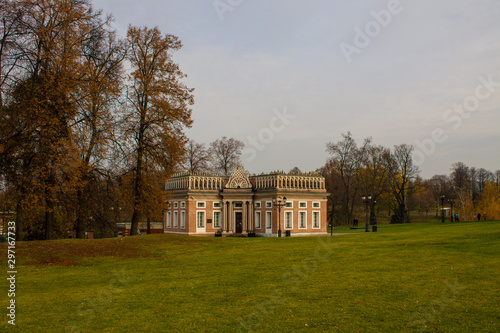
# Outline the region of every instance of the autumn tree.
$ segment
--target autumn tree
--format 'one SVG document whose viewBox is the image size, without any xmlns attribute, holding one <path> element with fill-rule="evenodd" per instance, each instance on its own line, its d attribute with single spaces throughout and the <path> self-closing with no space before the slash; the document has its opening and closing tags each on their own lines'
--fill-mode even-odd
<svg viewBox="0 0 500 333">
<path fill-rule="evenodd" d="M 131 69 L 128 100 L 129 106 L 126 111 L 126 120 L 124 136 L 132 148 L 133 168 L 133 190 L 132 199 L 133 211 L 131 229 L 131 235 L 136 235 L 141 214 L 148 214 L 147 209 L 150 197 L 156 187 L 149 182 L 148 173 L 155 173 L 155 182 L 163 184 L 167 177 L 181 160 L 185 151 L 184 147 L 187 142 L 183 129 L 190 126 L 192 122 L 190 105 L 194 103 L 192 89 L 187 88 L 181 81 L 186 75 L 182 73 L 178 65 L 172 60 L 172 52 L 179 50 L 182 46 L 180 40 L 172 35 L 162 35 L 158 28 L 141 28 L 130 26 L 127 35 L 128 49 L 127 58 L 130 63 Z"/>
<path fill-rule="evenodd" d="M 23 14 L 16 26 L 18 33 L 15 45 L 16 81 L 11 90 L 11 102 L 7 111 L 11 115 L 3 118 L 16 119 L 17 125 L 7 136 L 7 140 L 17 140 L 18 148 L 11 152 L 9 157 L 29 176 L 17 178 L 24 179 L 31 177 L 34 190 L 42 195 L 45 207 L 45 239 L 52 239 L 54 235 L 55 210 L 58 206 L 58 193 L 63 181 L 65 186 L 70 185 L 76 156 L 72 134 L 71 123 L 76 114 L 75 102 L 72 94 L 80 82 L 81 67 L 80 56 L 80 49 L 92 29 L 92 22 L 101 14 L 93 11 L 89 1 L 85 0 L 25 0 L 16 2 Z M 27 186 L 24 181 L 17 182 L 18 186 Z"/>
<path fill-rule="evenodd" d="M 240 158 L 244 147 L 245 146 L 243 142 L 233 138 L 228 138 L 224 136 L 220 139 L 218 139 L 210 144 L 209 153 L 212 159 L 212 168 L 215 172 L 219 172 L 225 175 L 230 175 L 240 162 Z"/>
<path fill-rule="evenodd" d="M 481 197 L 478 203 L 478 210 L 483 216 L 483 218 L 490 220 L 500 220 L 500 192 L 496 182 L 491 181 L 485 184 Z"/>
</svg>

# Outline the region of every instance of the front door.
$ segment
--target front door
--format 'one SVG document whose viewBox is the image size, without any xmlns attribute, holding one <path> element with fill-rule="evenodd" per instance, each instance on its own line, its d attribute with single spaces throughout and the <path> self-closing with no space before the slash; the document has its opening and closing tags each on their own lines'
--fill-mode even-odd
<svg viewBox="0 0 500 333">
<path fill-rule="evenodd" d="M 235 215 L 235 232 L 238 233 L 242 233 L 243 228 L 242 227 L 242 221 L 243 223 L 242 217 L 242 213 L 240 212 L 236 212 Z"/>
</svg>

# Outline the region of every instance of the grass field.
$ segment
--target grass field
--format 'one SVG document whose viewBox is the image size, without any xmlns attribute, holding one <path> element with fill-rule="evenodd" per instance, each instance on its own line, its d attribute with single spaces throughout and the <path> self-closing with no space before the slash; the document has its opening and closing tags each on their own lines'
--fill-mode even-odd
<svg viewBox="0 0 500 333">
<path fill-rule="evenodd" d="M 171 235 L 154 235 L 98 240 L 69 240 L 16 243 L 16 330 L 22 332 L 298 332 L 500 332 L 500 276 L 500 222 L 470 223 L 434 223 L 399 225 L 380 225 L 378 233 L 365 233 L 361 230 L 338 229 L 334 232 L 351 230 L 352 234 L 331 237 L 253 238 L 208 238 Z M 0 331 L 13 331 L 6 315 L 8 285 L 4 282 L 0 305 L 3 309 Z M 6 244 L 2 244 L 1 266 L 7 276 Z"/>
</svg>

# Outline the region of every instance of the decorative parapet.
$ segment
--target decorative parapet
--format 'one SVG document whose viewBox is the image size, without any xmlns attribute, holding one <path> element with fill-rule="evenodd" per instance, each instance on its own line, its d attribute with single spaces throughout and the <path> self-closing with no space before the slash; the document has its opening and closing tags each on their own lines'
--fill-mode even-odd
<svg viewBox="0 0 500 333">
<path fill-rule="evenodd" d="M 218 175 L 206 175 L 180 174 L 170 179 L 166 182 L 166 190 L 219 190 L 223 189 L 224 184 L 227 177 L 222 176 Z"/>
<path fill-rule="evenodd" d="M 267 189 L 271 188 L 282 189 L 289 189 L 312 190 L 325 190 L 325 182 L 324 177 L 320 176 L 295 175 L 279 174 L 275 174 L 273 175 L 266 175 L 258 176 L 254 177 L 254 180 L 256 189 Z"/>
<path fill-rule="evenodd" d="M 314 172 L 296 175 L 283 173 L 274 173 L 248 177 L 245 174 L 244 170 L 240 165 L 231 177 L 220 175 L 222 174 L 203 174 L 181 173 L 176 174 L 166 182 L 166 190 L 222 190 L 225 188 L 234 188 L 277 189 L 312 190 L 325 190 L 325 181 L 324 177 Z"/>
</svg>

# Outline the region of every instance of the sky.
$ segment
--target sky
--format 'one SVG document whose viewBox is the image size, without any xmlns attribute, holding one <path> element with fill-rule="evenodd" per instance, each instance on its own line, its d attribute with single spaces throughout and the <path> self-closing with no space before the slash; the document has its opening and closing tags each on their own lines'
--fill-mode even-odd
<svg viewBox="0 0 500 333">
<path fill-rule="evenodd" d="M 187 136 L 197 142 L 207 144 L 223 136 L 236 138 L 247 144 L 241 159 L 245 169 L 252 173 L 289 170 L 296 166 L 303 171 L 312 171 L 324 165 L 329 156 L 325 149 L 328 142 L 338 142 L 349 130 L 360 145 L 366 137 L 372 137 L 374 144 L 390 147 L 404 143 L 415 146 L 415 162 L 419 165 L 423 179 L 438 174 L 449 174 L 452 163 L 461 161 L 468 165 L 493 171 L 500 169 L 500 2 L 496 0 L 376 0 L 358 1 L 324 0 L 305 1 L 294 0 L 94 0 L 94 7 L 113 15 L 119 36 L 125 36 L 128 25 L 158 27 L 163 33 L 178 36 L 184 47 L 174 54 L 174 60 L 188 77 L 183 81 L 194 90 L 193 126 L 186 131 Z"/>
</svg>

